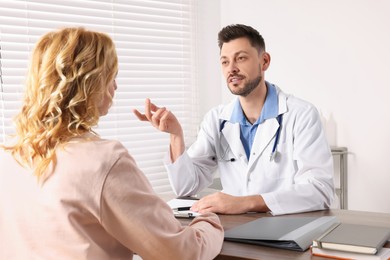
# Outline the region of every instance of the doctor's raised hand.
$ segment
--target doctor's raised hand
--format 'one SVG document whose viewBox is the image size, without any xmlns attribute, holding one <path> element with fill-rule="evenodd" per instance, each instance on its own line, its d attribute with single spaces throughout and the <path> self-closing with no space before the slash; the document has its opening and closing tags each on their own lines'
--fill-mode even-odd
<svg viewBox="0 0 390 260">
<path fill-rule="evenodd" d="M 133 112 L 139 120 L 144 121 L 149 121 L 155 128 L 159 130 L 170 134 L 170 149 L 171 159 L 173 162 L 184 152 L 185 148 L 183 132 L 182 128 L 180 124 L 175 115 L 164 107 L 159 107 L 152 103 L 148 97 L 145 101 L 145 110 L 144 115 L 136 109 L 133 109 Z"/>
</svg>

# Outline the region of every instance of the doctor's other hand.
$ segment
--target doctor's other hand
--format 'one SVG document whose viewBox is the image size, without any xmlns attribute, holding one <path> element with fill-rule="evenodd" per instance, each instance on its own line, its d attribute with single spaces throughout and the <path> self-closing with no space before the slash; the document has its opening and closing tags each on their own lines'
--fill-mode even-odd
<svg viewBox="0 0 390 260">
<path fill-rule="evenodd" d="M 158 130 L 178 136 L 182 136 L 183 134 L 182 128 L 180 124 L 175 115 L 164 107 L 159 107 L 152 103 L 148 97 L 145 101 L 145 114 L 143 114 L 136 109 L 133 109 L 133 112 L 139 120 L 144 121 L 148 121 Z"/>
<path fill-rule="evenodd" d="M 239 214 L 248 212 L 245 207 L 241 202 L 240 198 L 220 192 L 217 192 L 202 198 L 191 206 L 192 211 L 198 212 L 202 214 L 210 212 L 224 214 Z"/>
<path fill-rule="evenodd" d="M 263 199 L 261 195 L 239 196 L 233 196 L 222 192 L 219 192 L 206 196 L 202 198 L 191 206 L 192 211 L 198 212 L 202 214 L 210 212 L 222 214 L 241 214 L 249 212 L 268 212 L 269 210 Z"/>
</svg>

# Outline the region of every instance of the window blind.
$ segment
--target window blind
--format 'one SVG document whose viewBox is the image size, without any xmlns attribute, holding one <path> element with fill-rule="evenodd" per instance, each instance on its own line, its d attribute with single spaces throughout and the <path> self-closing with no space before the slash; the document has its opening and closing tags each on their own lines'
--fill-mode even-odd
<svg viewBox="0 0 390 260">
<path fill-rule="evenodd" d="M 82 26 L 86 28 L 108 33 L 113 39 L 116 45 L 119 62 L 119 72 L 117 78 L 118 89 L 115 94 L 114 103 L 107 116 L 101 118 L 96 130 L 103 138 L 116 139 L 122 142 L 150 181 L 155 191 L 160 194 L 172 192 L 162 160 L 169 147 L 169 135 L 158 131 L 147 122 L 140 122 L 132 113 L 133 107 L 143 111 L 145 98 L 149 98 L 159 106 L 165 106 L 174 113 L 182 124 L 187 144 L 192 143 L 196 135 L 198 116 L 197 112 L 198 100 L 196 85 L 195 57 L 195 0 L 96 0 L 92 1 L 82 0 L 53 1 L 49 0 L 15 1 L 0 1 L 0 69 L 1 74 L 0 109 L 0 142 L 4 142 L 6 137 L 14 132 L 12 120 L 21 107 L 24 89 L 24 82 L 30 55 L 36 41 L 45 33 L 54 29 L 70 26 Z"/>
</svg>

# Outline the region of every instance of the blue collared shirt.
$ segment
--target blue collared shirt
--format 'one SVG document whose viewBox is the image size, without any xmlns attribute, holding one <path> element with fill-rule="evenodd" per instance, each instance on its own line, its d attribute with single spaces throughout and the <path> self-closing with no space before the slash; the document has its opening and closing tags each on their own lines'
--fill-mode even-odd
<svg viewBox="0 0 390 260">
<path fill-rule="evenodd" d="M 266 83 L 267 89 L 267 93 L 266 97 L 260 116 L 257 120 L 253 125 L 247 120 L 244 114 L 240 103 L 238 98 L 237 100 L 230 119 L 231 123 L 240 123 L 240 138 L 245 150 L 248 161 L 249 159 L 252 146 L 258 127 L 258 125 L 262 123 L 266 120 L 272 118 L 276 118 L 278 115 L 278 98 L 275 86 L 267 81 Z"/>
</svg>

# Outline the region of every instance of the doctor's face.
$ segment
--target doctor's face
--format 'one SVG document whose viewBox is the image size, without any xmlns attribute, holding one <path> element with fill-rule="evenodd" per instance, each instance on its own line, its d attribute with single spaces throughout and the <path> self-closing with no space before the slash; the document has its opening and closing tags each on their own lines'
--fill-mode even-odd
<svg viewBox="0 0 390 260">
<path fill-rule="evenodd" d="M 269 54 L 262 50 L 259 55 L 258 50 L 252 47 L 248 39 L 243 37 L 241 38 L 235 39 L 223 44 L 221 49 L 220 60 L 223 74 L 227 82 L 228 87 L 233 94 L 242 96 L 244 97 L 249 95 L 260 83 L 263 80 L 264 72 L 268 67 L 270 59 L 269 58 Z"/>
</svg>

